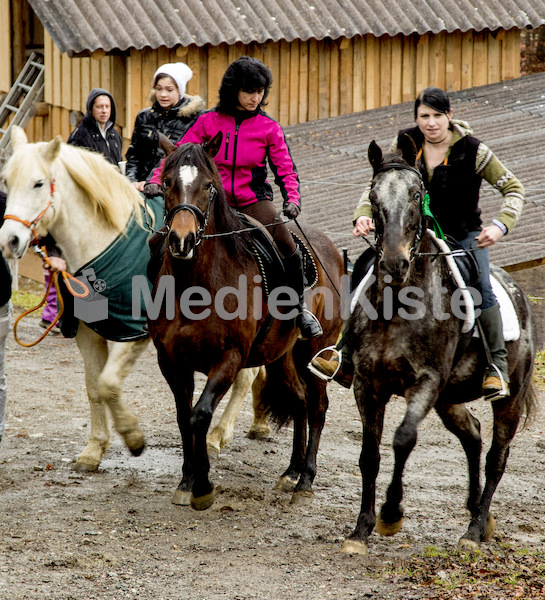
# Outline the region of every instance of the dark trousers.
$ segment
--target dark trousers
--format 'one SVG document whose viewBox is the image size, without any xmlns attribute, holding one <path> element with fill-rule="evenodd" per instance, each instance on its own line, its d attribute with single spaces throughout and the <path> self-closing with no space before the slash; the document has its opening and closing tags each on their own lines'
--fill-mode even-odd
<svg viewBox="0 0 545 600">
<path fill-rule="evenodd" d="M 290 256 L 296 251 L 296 245 L 291 234 L 286 226 L 281 220 L 280 215 L 277 215 L 277 211 L 272 201 L 262 200 L 237 209 L 239 211 L 255 219 L 264 225 L 268 225 L 273 224 L 278 216 L 278 220 L 277 224 L 267 228 L 283 258 Z"/>
</svg>

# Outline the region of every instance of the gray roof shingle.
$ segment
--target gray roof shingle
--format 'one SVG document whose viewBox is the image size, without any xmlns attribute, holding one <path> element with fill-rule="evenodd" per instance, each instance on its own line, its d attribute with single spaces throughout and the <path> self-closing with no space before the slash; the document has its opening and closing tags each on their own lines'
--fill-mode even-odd
<svg viewBox="0 0 545 600">
<path fill-rule="evenodd" d="M 545 23 L 545 0 L 311 0 L 174 0 L 28 0 L 60 51 L 75 54 L 101 49 L 107 52 L 117 50 L 183 46 L 243 42 L 287 41 L 347 37 L 369 34 L 376 36 L 418 33 L 433 33 L 490 29 L 488 30 L 537 27 Z"/>
<path fill-rule="evenodd" d="M 387 149 L 398 130 L 412 125 L 413 106 L 411 102 L 287 127 L 285 129 L 301 180 L 303 210 L 301 218 L 327 232 L 338 248 L 346 247 L 352 261 L 368 246 L 360 239 L 352 236 L 352 213 L 371 175 L 371 169 L 367 159 L 367 148 L 373 138 L 383 149 Z M 455 117 L 469 122 L 476 136 L 488 145 L 503 163 L 519 177 L 525 186 L 527 201 L 520 221 L 513 231 L 491 249 L 491 259 L 500 266 L 506 267 L 545 258 L 545 153 L 543 149 L 545 137 L 545 72 L 509 81 L 475 88 L 451 94 Z M 487 183 L 483 181 L 480 204 L 483 212 L 483 221 L 488 222 L 498 214 L 502 197 Z"/>
</svg>

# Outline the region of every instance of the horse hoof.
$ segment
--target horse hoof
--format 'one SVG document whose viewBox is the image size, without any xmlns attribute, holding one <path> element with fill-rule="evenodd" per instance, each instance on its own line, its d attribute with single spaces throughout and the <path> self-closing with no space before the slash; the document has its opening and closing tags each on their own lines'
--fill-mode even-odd
<svg viewBox="0 0 545 600">
<path fill-rule="evenodd" d="M 136 429 L 130 432 L 123 433 L 122 435 L 126 445 L 130 451 L 133 456 L 140 456 L 145 448 L 145 441 L 143 433 L 140 429 L 136 428 Z"/>
<path fill-rule="evenodd" d="M 476 542 L 467 538 L 462 537 L 458 543 L 458 550 L 465 552 L 469 552 L 471 553 L 478 552 L 481 546 Z"/>
<path fill-rule="evenodd" d="M 77 459 L 73 467 L 75 471 L 80 472 L 96 472 L 98 469 L 100 463 L 96 462 L 87 462 Z"/>
<path fill-rule="evenodd" d="M 220 451 L 220 447 L 212 444 L 207 443 L 207 452 L 209 457 L 212 458 L 216 459 L 219 457 Z"/>
<path fill-rule="evenodd" d="M 190 503 L 192 508 L 199 511 L 208 509 L 214 502 L 215 498 L 215 493 L 213 489 L 210 493 L 203 496 L 197 497 L 191 496 Z"/>
<path fill-rule="evenodd" d="M 383 536 L 392 536 L 398 533 L 402 529 L 403 523 L 403 517 L 394 523 L 385 523 L 379 515 L 375 527 L 376 532 Z"/>
<path fill-rule="evenodd" d="M 483 541 L 490 541 L 495 531 L 496 527 L 496 521 L 493 515 L 489 514 L 487 518 L 486 527 L 486 531 L 484 536 Z"/>
<path fill-rule="evenodd" d="M 250 429 L 246 437 L 249 439 L 263 440 L 268 438 L 270 434 L 270 428 L 266 428 L 265 427 L 261 428 L 255 428 Z"/>
<path fill-rule="evenodd" d="M 129 449 L 132 455 L 136 457 L 140 456 L 143 452 L 145 448 L 145 443 L 140 446 L 141 447 L 133 448 L 129 447 Z"/>
<path fill-rule="evenodd" d="M 293 479 L 288 476 L 284 476 L 278 481 L 274 487 L 274 490 L 278 491 L 289 492 L 293 492 L 297 483 L 297 481 Z"/>
<path fill-rule="evenodd" d="M 312 504 L 314 496 L 314 493 L 311 491 L 302 491 L 298 492 L 294 492 L 291 499 L 290 504 L 302 506 L 307 506 Z"/>
<path fill-rule="evenodd" d="M 341 549 L 341 552 L 349 554 L 353 554 L 368 555 L 368 544 L 365 542 L 349 539 L 348 539 L 343 542 Z"/>
<path fill-rule="evenodd" d="M 189 506 L 191 503 L 191 493 L 187 491 L 183 491 L 178 489 L 176 489 L 171 500 L 172 504 L 176 505 L 185 506 Z"/>
</svg>

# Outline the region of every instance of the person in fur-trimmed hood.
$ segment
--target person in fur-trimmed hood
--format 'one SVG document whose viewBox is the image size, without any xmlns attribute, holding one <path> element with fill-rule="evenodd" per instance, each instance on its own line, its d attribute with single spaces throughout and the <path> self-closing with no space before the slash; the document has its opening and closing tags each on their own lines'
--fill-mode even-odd
<svg viewBox="0 0 545 600">
<path fill-rule="evenodd" d="M 107 90 L 100 88 L 93 88 L 89 94 L 86 105 L 87 112 L 82 121 L 71 134 L 67 143 L 73 145 L 89 149 L 102 154 L 108 161 L 117 166 L 122 159 L 122 137 L 115 128 L 116 110 L 113 97 Z"/>
<path fill-rule="evenodd" d="M 130 146 L 126 154 L 126 174 L 133 183 L 137 190 L 142 191 L 147 178 L 160 161 L 164 154 L 158 145 L 158 132 L 164 133 L 174 144 L 180 139 L 203 111 L 205 107 L 204 100 L 199 96 L 191 96 L 186 94 L 186 86 L 193 74 L 189 66 L 181 62 L 164 64 L 157 69 L 153 77 L 153 88 L 150 95 L 153 105 L 139 112 L 137 116 Z"/>
</svg>

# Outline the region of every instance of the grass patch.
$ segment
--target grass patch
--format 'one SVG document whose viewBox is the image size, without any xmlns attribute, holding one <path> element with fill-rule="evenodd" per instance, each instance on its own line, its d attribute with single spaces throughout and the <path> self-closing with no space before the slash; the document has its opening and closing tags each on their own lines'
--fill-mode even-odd
<svg viewBox="0 0 545 600">
<path fill-rule="evenodd" d="M 42 299 L 43 295 L 41 295 L 28 291 L 20 290 L 12 293 L 12 302 L 16 310 L 18 309 L 22 311 L 32 308 L 38 305 Z"/>
</svg>

